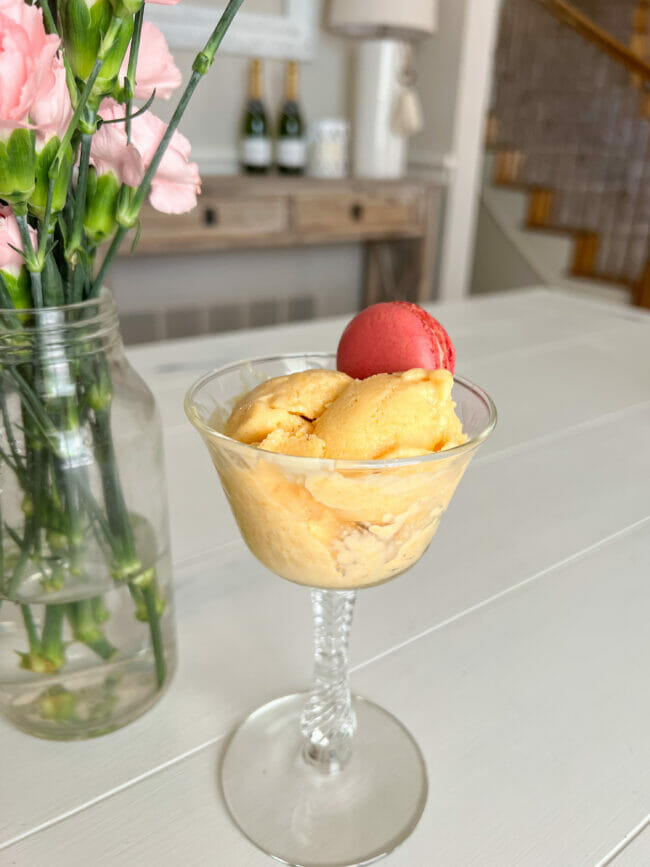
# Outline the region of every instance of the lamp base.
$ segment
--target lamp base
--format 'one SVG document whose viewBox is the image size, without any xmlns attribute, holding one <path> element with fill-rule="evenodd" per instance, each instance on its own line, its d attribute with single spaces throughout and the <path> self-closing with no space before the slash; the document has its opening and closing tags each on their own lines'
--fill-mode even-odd
<svg viewBox="0 0 650 867">
<path fill-rule="evenodd" d="M 404 59 L 405 43 L 392 39 L 361 40 L 357 47 L 354 121 L 353 174 L 358 177 L 395 178 L 403 176 L 406 167 L 407 139 L 394 131 L 393 118 L 400 85 L 400 76 Z"/>
<path fill-rule="evenodd" d="M 331 774 L 323 773 L 303 756 L 303 741 L 300 731 L 300 716 L 307 696 L 299 694 L 280 698 L 258 709 L 237 729 L 226 750 L 221 769 L 224 796 L 231 815 L 244 834 L 259 848 L 278 860 L 297 867 L 347 867 L 369 863 L 390 852 L 410 835 L 422 814 L 427 796 L 427 775 L 422 753 L 410 734 L 395 717 L 376 705 L 358 697 L 353 698 L 353 707 L 358 723 L 350 760 L 341 771 Z"/>
</svg>

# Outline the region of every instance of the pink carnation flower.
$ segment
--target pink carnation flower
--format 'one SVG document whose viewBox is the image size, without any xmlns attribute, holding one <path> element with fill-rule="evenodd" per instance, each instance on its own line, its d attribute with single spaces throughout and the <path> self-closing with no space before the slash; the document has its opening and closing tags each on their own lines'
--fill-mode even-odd
<svg viewBox="0 0 650 867">
<path fill-rule="evenodd" d="M 167 128 L 167 124 L 147 110 L 131 121 L 131 144 L 127 145 L 125 123 L 103 125 L 93 139 L 91 149 L 91 162 L 100 174 L 112 170 L 120 182 L 136 187 L 142 179 L 144 172 L 151 162 L 157 147 Z M 165 213 L 184 213 L 195 207 L 202 186 L 197 165 L 189 161 L 191 146 L 186 137 L 176 131 L 173 135 L 153 179 L 149 194 L 149 201 L 154 208 Z M 102 118 L 109 119 L 124 117 L 124 107 L 110 98 L 101 102 L 99 114 Z"/>
<path fill-rule="evenodd" d="M 57 56 L 54 59 L 52 68 L 54 77 L 53 86 L 48 90 L 42 88 L 31 108 L 30 117 L 36 128 L 37 148 L 42 146 L 54 136 L 62 139 L 73 115 L 73 111 L 66 81 L 65 67 L 62 59 Z"/>
<path fill-rule="evenodd" d="M 24 259 L 21 253 L 12 248 L 22 251 L 23 245 L 19 229 L 14 214 L 8 206 L 0 207 L 0 269 L 17 276 L 24 263 Z M 38 242 L 36 230 L 30 227 L 29 231 L 33 246 L 37 248 Z"/>
<path fill-rule="evenodd" d="M 28 5 L 22 0 L 0 0 L 0 108 L 0 127 L 10 131 L 28 125 L 28 118 L 34 102 L 41 91 L 48 92 L 54 85 L 53 61 L 59 45 L 59 37 L 55 34 L 47 35 L 43 25 L 42 11 L 35 6 Z"/>
<path fill-rule="evenodd" d="M 135 98 L 147 101 L 155 88 L 157 97 L 169 99 L 176 88 L 181 84 L 182 78 L 180 71 L 176 65 L 161 31 L 152 23 L 145 21 L 143 25 L 136 69 L 136 77 Z M 120 79 L 125 80 L 128 64 L 128 50 L 120 71 Z"/>
<path fill-rule="evenodd" d="M 180 1 L 178 0 L 148 0 L 148 2 L 152 2 L 156 4 L 157 5 L 175 5 Z"/>
<path fill-rule="evenodd" d="M 93 135 L 91 144 L 90 161 L 99 175 L 109 172 L 113 173 L 120 183 L 133 187 L 137 187 L 143 178 L 145 169 L 140 152 L 133 143 L 128 144 L 125 123 L 111 123 L 101 125 L 97 132 Z M 125 117 L 125 107 L 111 99 L 106 99 L 101 102 L 99 113 L 104 120 L 116 120 Z"/>
</svg>

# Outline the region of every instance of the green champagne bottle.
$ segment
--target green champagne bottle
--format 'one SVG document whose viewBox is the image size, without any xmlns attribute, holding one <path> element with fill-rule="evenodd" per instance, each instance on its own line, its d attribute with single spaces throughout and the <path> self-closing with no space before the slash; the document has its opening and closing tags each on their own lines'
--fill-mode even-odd
<svg viewBox="0 0 650 867">
<path fill-rule="evenodd" d="M 307 156 L 307 150 L 305 136 L 305 129 L 298 101 L 298 82 L 299 70 L 297 62 L 290 60 L 287 64 L 286 79 L 286 94 L 279 121 L 276 158 L 278 169 L 283 174 L 299 175 L 304 173 Z"/>
<path fill-rule="evenodd" d="M 243 118 L 241 144 L 241 164 L 244 171 L 248 173 L 259 174 L 267 173 L 271 166 L 271 141 L 269 133 L 269 125 L 263 100 L 262 81 L 262 62 L 258 59 L 253 59 L 250 64 L 248 98 Z"/>
</svg>

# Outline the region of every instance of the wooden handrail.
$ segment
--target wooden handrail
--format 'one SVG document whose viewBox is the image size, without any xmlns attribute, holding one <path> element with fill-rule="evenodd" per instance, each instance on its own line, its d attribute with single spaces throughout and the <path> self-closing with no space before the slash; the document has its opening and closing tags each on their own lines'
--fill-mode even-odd
<svg viewBox="0 0 650 867">
<path fill-rule="evenodd" d="M 650 64 L 635 54 L 571 4 L 565 0 L 535 0 L 549 11 L 552 15 L 570 26 L 582 36 L 598 46 L 603 51 L 628 68 L 630 72 L 634 73 L 642 77 L 646 85 L 650 82 Z"/>
</svg>

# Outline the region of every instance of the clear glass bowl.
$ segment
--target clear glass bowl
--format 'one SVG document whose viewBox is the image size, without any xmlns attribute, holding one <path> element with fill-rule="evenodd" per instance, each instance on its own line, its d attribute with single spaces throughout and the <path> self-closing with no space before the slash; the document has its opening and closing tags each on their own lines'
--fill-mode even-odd
<svg viewBox="0 0 650 867">
<path fill-rule="evenodd" d="M 428 455 L 392 460 L 352 461 L 296 457 L 264 451 L 228 438 L 221 431 L 238 397 L 266 379 L 310 368 L 336 368 L 334 355 L 311 353 L 253 360 L 231 365 L 202 377 L 188 393 L 185 410 L 207 445 L 243 537 L 253 554 L 272 572 L 294 582 L 324 589 L 355 589 L 380 583 L 400 574 L 418 560 L 428 546 L 444 512 L 474 452 L 491 431 L 495 417 L 492 402 L 481 389 L 460 377 L 455 378 L 453 396 L 468 440 L 463 446 Z"/>
<path fill-rule="evenodd" d="M 392 460 L 352 461 L 289 456 L 265 451 L 224 436 L 224 426 L 237 399 L 266 379 L 309 369 L 336 369 L 336 356 L 320 352 L 253 359 L 224 367 L 200 378 L 188 392 L 184 409 L 206 443 L 245 542 L 257 559 L 278 576 L 311 587 L 315 638 L 315 663 L 310 693 L 281 698 L 255 711 L 236 731 L 224 756 L 221 779 L 226 803 L 236 823 L 251 841 L 276 859 L 303 867 L 338 867 L 368 863 L 394 849 L 415 828 L 426 802 L 427 778 L 425 762 L 414 739 L 396 718 L 373 703 L 350 695 L 347 649 L 356 591 L 392 579 L 415 563 L 426 550 L 473 454 L 496 426 L 496 409 L 485 391 L 461 377 L 455 377 L 452 395 L 468 441 L 460 446 L 432 454 Z"/>
</svg>

